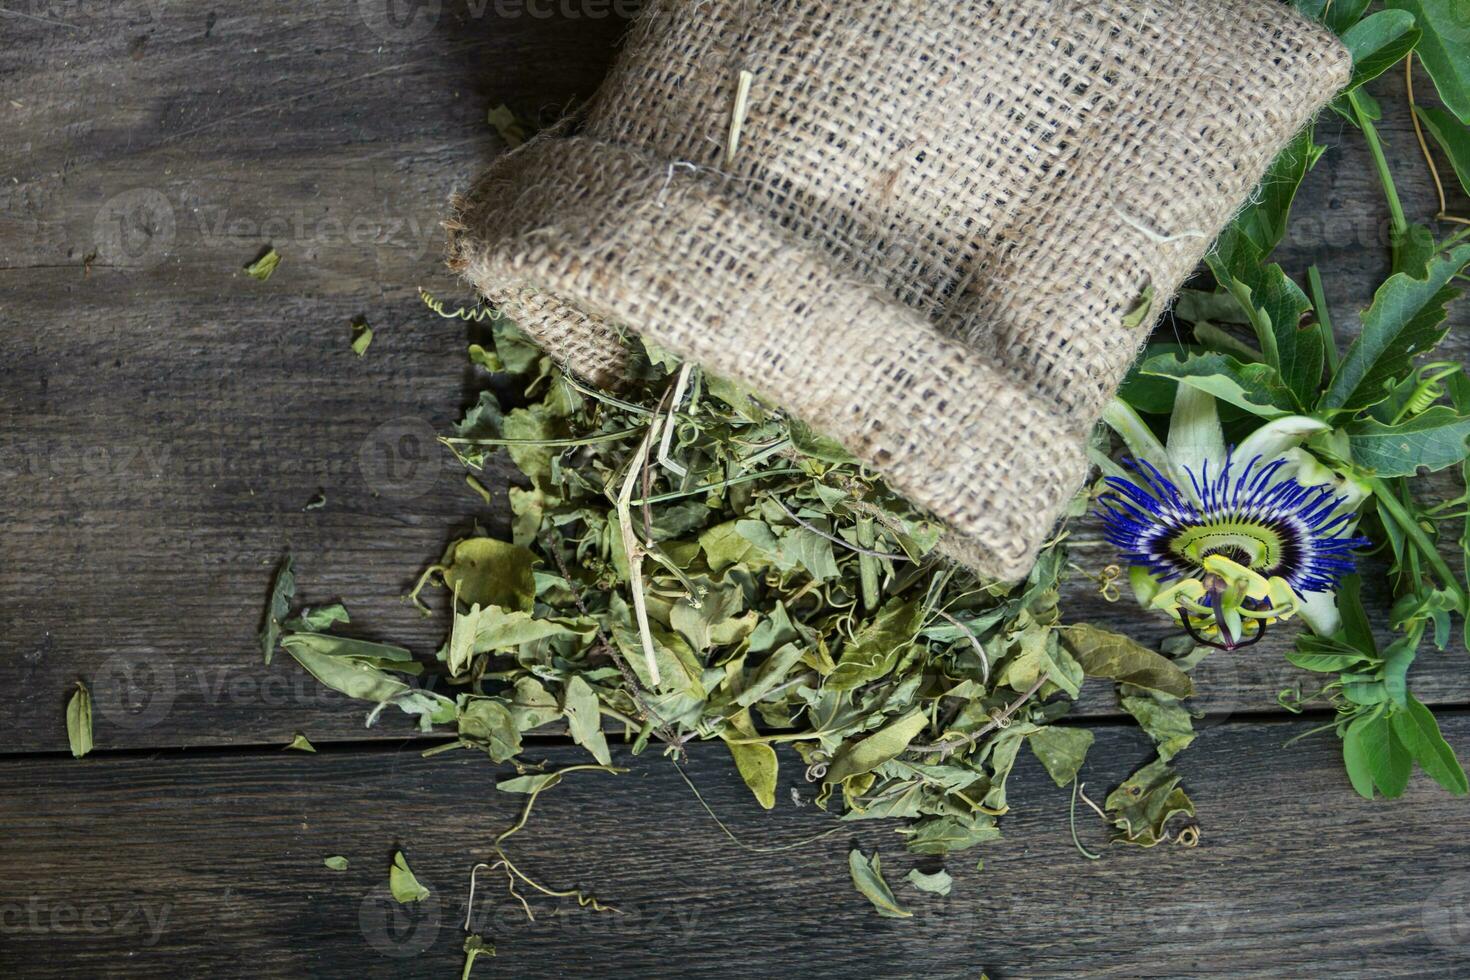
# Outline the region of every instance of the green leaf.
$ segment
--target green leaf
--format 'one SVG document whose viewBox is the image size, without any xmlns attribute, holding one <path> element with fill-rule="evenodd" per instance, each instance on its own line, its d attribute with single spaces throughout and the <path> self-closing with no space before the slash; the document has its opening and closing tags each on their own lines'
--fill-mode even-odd
<svg viewBox="0 0 1470 980">
<path fill-rule="evenodd" d="M 328 630 L 335 624 L 350 622 L 350 617 L 344 605 L 340 603 L 333 603 L 325 606 L 309 608 L 303 610 L 295 616 L 283 623 L 284 628 L 291 631 L 320 632 Z"/>
<path fill-rule="evenodd" d="M 983 843 L 999 839 L 1001 835 L 993 816 L 979 811 L 964 815 L 928 816 L 909 826 L 899 828 L 898 832 L 907 838 L 907 849 L 913 853 L 939 855 L 968 848 Z"/>
<path fill-rule="evenodd" d="M 1338 592 L 1338 605 L 1342 620 L 1342 637 L 1349 646 L 1371 657 L 1377 657 L 1378 649 L 1367 614 L 1361 599 L 1362 578 L 1355 572 L 1343 577 Z"/>
<path fill-rule="evenodd" d="M 1459 416 L 1449 406 L 1439 405 L 1396 425 L 1387 425 L 1372 419 L 1355 421 L 1346 427 L 1353 460 L 1358 466 L 1378 477 L 1414 476 L 1422 471 L 1436 471 L 1461 463 L 1470 453 L 1470 416 Z"/>
<path fill-rule="evenodd" d="M 852 776 L 866 773 L 895 758 L 906 750 L 915 737 L 927 726 L 928 720 L 923 711 L 917 709 L 902 718 L 889 724 L 863 739 L 845 744 L 834 756 L 823 781 L 830 784 L 838 784 Z"/>
<path fill-rule="evenodd" d="M 487 122 L 498 134 L 508 147 L 515 148 L 526 142 L 532 131 L 532 127 L 520 120 L 512 109 L 503 103 L 490 108 L 487 113 Z"/>
<path fill-rule="evenodd" d="M 1029 689 L 1039 676 L 1045 674 L 1049 681 L 1073 698 L 1078 696 L 1083 672 L 1058 649 L 1056 635 L 1051 629 L 1034 624 L 1021 632 L 1017 645 L 1019 651 L 1007 661 L 996 682 L 1018 691 Z"/>
<path fill-rule="evenodd" d="M 289 613 L 296 586 L 292 557 L 288 553 L 283 558 L 274 579 L 259 637 L 265 663 L 269 665 L 282 630 L 282 622 Z"/>
<path fill-rule="evenodd" d="M 1361 334 L 1352 342 L 1320 403 L 1323 408 L 1357 411 L 1383 400 L 1388 394 L 1388 387 L 1411 370 L 1414 357 L 1433 349 L 1445 335 L 1446 304 L 1460 293 L 1447 285 L 1470 261 L 1470 244 L 1460 246 L 1430 263 L 1426 279 L 1416 279 L 1402 272 L 1391 276 L 1377 291 L 1370 307 L 1363 313 Z"/>
<path fill-rule="evenodd" d="M 876 852 L 870 861 L 855 847 L 849 854 L 849 868 L 852 879 L 859 892 L 871 902 L 880 916 L 894 918 L 912 918 L 912 913 L 902 908 L 882 875 L 880 857 Z"/>
<path fill-rule="evenodd" d="M 322 862 L 326 868 L 336 871 L 346 871 L 348 867 L 348 859 L 343 856 L 338 855 L 325 857 Z"/>
<path fill-rule="evenodd" d="M 1395 733 L 1386 714 L 1380 714 L 1370 718 L 1361 728 L 1359 736 L 1367 766 L 1375 784 L 1385 797 L 1396 798 L 1403 793 L 1412 770 L 1412 758 Z"/>
<path fill-rule="evenodd" d="M 282 647 L 321 683 L 350 697 L 382 704 L 409 691 L 409 685 L 379 668 L 376 658 L 362 656 L 362 650 L 375 649 L 408 655 L 407 650 L 322 634 L 308 633 L 293 633 L 282 639 Z"/>
<path fill-rule="evenodd" d="M 291 742 L 284 748 L 287 750 L 293 750 L 311 753 L 316 753 L 317 750 L 305 735 L 301 733 L 296 733 Z"/>
<path fill-rule="evenodd" d="M 66 708 L 66 720 L 70 750 L 74 758 L 80 758 L 88 754 L 94 748 L 93 733 L 93 703 L 89 690 L 83 682 L 76 681 L 75 690 Z"/>
<path fill-rule="evenodd" d="M 952 877 L 943 869 L 931 874 L 923 872 L 916 868 L 907 873 L 906 880 L 918 890 L 926 893 L 946 896 L 950 894 L 953 883 Z"/>
<path fill-rule="evenodd" d="M 1060 629 L 1063 641 L 1089 676 L 1106 678 L 1177 698 L 1188 698 L 1193 692 L 1192 683 L 1188 675 L 1170 660 L 1124 636 L 1085 624 L 1075 624 Z"/>
<path fill-rule="evenodd" d="M 1341 40 L 1353 56 L 1354 70 L 1346 91 L 1351 91 L 1379 75 L 1398 62 L 1419 43 L 1421 31 L 1416 27 L 1416 17 L 1402 9 L 1390 9 L 1377 12 L 1358 22 L 1341 34 Z"/>
<path fill-rule="evenodd" d="M 768 743 L 740 743 L 729 739 L 743 737 L 737 734 L 724 738 L 738 771 L 760 805 L 767 810 L 774 809 L 778 769 L 778 760 L 774 748 Z"/>
<path fill-rule="evenodd" d="M 265 281 L 269 279 L 278 266 L 281 260 L 281 255 L 272 247 L 254 261 L 245 267 L 246 274 L 259 281 Z"/>
<path fill-rule="evenodd" d="M 1440 108 L 1419 106 L 1417 110 L 1418 116 L 1450 162 L 1464 191 L 1470 195 L 1470 130 L 1450 113 Z"/>
<path fill-rule="evenodd" d="M 1463 0 L 1386 0 L 1386 6 L 1412 13 L 1422 36 L 1415 51 L 1434 81 L 1441 98 L 1462 122 L 1470 126 L 1470 13 Z"/>
<path fill-rule="evenodd" d="M 1265 364 L 1246 364 L 1226 354 L 1210 352 L 1179 358 L 1173 355 L 1165 355 L 1150 359 L 1141 366 L 1140 373 L 1172 378 L 1261 417 L 1272 418 L 1296 413 L 1292 394 L 1276 370 Z"/>
<path fill-rule="evenodd" d="M 1222 242 L 1238 234 L 1253 245 L 1259 258 L 1270 254 L 1285 235 L 1291 208 L 1299 188 L 1306 174 L 1317 162 L 1325 148 L 1315 143 L 1312 126 L 1308 125 L 1301 130 L 1275 158 L 1260 183 L 1257 191 L 1248 204 L 1239 212 L 1221 237 Z M 1221 317 L 1204 316 L 1203 319 L 1217 319 Z"/>
<path fill-rule="evenodd" d="M 1407 673 L 1416 656 L 1419 636 L 1417 632 L 1401 637 L 1389 645 L 1384 652 L 1383 678 L 1385 691 L 1391 701 L 1400 706 L 1405 705 L 1408 697 L 1407 688 Z"/>
<path fill-rule="evenodd" d="M 1394 732 L 1426 773 L 1450 793 L 1460 796 L 1466 795 L 1470 788 L 1465 774 L 1452 749 L 1444 739 L 1431 710 L 1410 695 L 1405 708 L 1394 712 L 1390 719 Z"/>
<path fill-rule="evenodd" d="M 1357 793 L 1364 798 L 1370 800 L 1374 798 L 1374 782 L 1363 734 L 1364 727 L 1368 721 L 1367 716 L 1358 716 L 1349 726 L 1344 735 L 1342 748 L 1345 767 L 1351 783 Z"/>
<path fill-rule="evenodd" d="M 788 427 L 793 446 L 804 455 L 823 462 L 850 465 L 856 462 L 855 457 L 837 440 L 817 432 L 801 421 L 792 418 Z"/>
<path fill-rule="evenodd" d="M 495 762 L 507 762 L 521 751 L 521 738 L 513 715 L 506 704 L 495 698 L 461 695 L 458 706 L 458 734 L 462 740 L 481 749 Z"/>
<path fill-rule="evenodd" d="M 402 904 L 420 902 L 429 897 L 430 890 L 420 884 L 410 869 L 402 852 L 398 850 L 395 854 L 390 871 L 390 889 L 394 899 Z"/>
<path fill-rule="evenodd" d="M 824 687 L 836 691 L 853 689 L 887 674 L 893 667 L 900 653 L 911 643 L 921 623 L 922 609 L 917 602 L 906 602 L 895 598 L 888 601 L 873 620 L 863 626 L 844 648 L 836 667 L 825 680 Z"/>
<path fill-rule="evenodd" d="M 535 794 L 560 782 L 563 773 L 559 772 L 538 773 L 507 779 L 496 784 L 497 791 L 518 794 Z"/>
<path fill-rule="evenodd" d="M 601 765 L 611 765 L 610 751 L 601 728 L 601 718 L 598 697 L 583 677 L 579 675 L 573 675 L 567 680 L 563 708 L 566 715 L 571 736 L 575 742 L 588 750 Z"/>
<path fill-rule="evenodd" d="M 1169 839 L 1168 826 L 1175 816 L 1194 816 L 1193 802 L 1179 786 L 1182 778 L 1168 766 L 1167 761 L 1160 758 L 1139 769 L 1107 797 L 1104 807 L 1112 817 L 1115 825 L 1121 832 L 1120 841 L 1149 848 Z"/>
<path fill-rule="evenodd" d="M 774 652 L 762 663 L 748 683 L 735 700 L 739 706 L 748 707 L 757 703 L 768 693 L 784 681 L 793 668 L 802 661 L 803 650 L 794 643 L 787 643 Z"/>
<path fill-rule="evenodd" d="M 1028 736 L 1028 744 L 1033 752 L 1058 787 L 1068 786 L 1076 777 L 1094 740 L 1093 732 L 1089 729 L 1048 725 Z"/>
<path fill-rule="evenodd" d="M 732 520 L 708 528 L 701 532 L 698 538 L 700 546 L 712 571 L 719 573 L 732 566 L 744 564 L 764 553 L 758 545 L 737 530 L 737 525 L 742 522 Z M 767 560 L 758 564 L 769 564 L 769 555 Z"/>
<path fill-rule="evenodd" d="M 353 335 L 351 342 L 351 348 L 358 357 L 364 356 L 372 342 L 374 337 L 374 331 L 365 321 L 352 324 Z"/>
<path fill-rule="evenodd" d="M 1295 666 L 1305 670 L 1326 673 L 1334 673 L 1356 669 L 1360 665 L 1368 661 L 1361 653 L 1318 653 L 1293 650 L 1285 654 L 1286 659 Z"/>
<path fill-rule="evenodd" d="M 467 605 L 498 606 L 504 609 L 529 611 L 533 608 L 535 595 L 534 566 L 537 557 L 528 548 L 487 537 L 474 537 L 460 540 L 452 546 L 443 576 L 446 584 L 461 602 Z"/>
<path fill-rule="evenodd" d="M 1140 725 L 1156 744 L 1160 758 L 1166 762 L 1188 747 L 1195 739 L 1190 712 L 1176 701 L 1150 697 L 1120 697 L 1121 706 L 1138 721 Z"/>
</svg>

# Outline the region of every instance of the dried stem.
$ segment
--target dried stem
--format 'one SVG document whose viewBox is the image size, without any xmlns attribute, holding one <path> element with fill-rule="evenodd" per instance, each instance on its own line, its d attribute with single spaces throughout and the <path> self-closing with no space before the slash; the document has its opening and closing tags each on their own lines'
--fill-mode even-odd
<svg viewBox="0 0 1470 980">
<path fill-rule="evenodd" d="M 992 718 L 991 722 L 974 732 L 948 740 L 944 739 L 924 745 L 912 746 L 910 752 L 940 752 L 942 758 L 952 754 L 955 750 L 973 743 L 998 728 L 1006 727 L 1009 718 L 1036 694 L 1049 677 L 1043 672 L 1029 689 L 1000 713 Z"/>
</svg>

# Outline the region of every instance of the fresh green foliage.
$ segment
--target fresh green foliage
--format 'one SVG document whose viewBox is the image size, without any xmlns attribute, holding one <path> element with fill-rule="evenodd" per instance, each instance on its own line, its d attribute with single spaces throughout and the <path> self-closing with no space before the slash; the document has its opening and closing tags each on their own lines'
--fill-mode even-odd
<svg viewBox="0 0 1470 980">
<path fill-rule="evenodd" d="M 1200 431 L 1192 402 L 1141 382 L 1156 378 L 1194 389 L 1237 409 L 1223 432 L 1216 421 L 1201 446 L 1237 445 L 1237 456 L 1289 457 L 1303 485 L 1330 482 L 1351 499 L 1372 501 L 1359 526 L 1387 560 L 1395 603 L 1390 622 L 1397 636 L 1380 651 L 1361 602 L 1359 581 L 1351 578 L 1337 598 L 1337 609 L 1320 599 L 1301 610 L 1312 631 L 1301 633 L 1288 659 L 1303 670 L 1330 677 L 1311 695 L 1286 690 L 1279 701 L 1294 711 L 1316 701 L 1332 704 L 1351 783 L 1364 797 L 1400 795 L 1416 763 L 1449 791 L 1465 792 L 1464 775 L 1429 712 L 1409 691 L 1409 669 L 1426 634 L 1440 650 L 1449 643 L 1452 614 L 1470 623 L 1470 589 L 1439 553 L 1448 521 L 1461 522 L 1461 543 L 1470 557 L 1470 489 L 1460 498 L 1425 508 L 1413 490 L 1422 473 L 1455 468 L 1462 480 L 1470 476 L 1470 386 L 1460 363 L 1429 360 L 1447 332 L 1447 310 L 1470 263 L 1470 244 L 1463 230 L 1436 242 L 1428 228 L 1409 224 L 1374 125 L 1382 111 L 1365 91 L 1351 91 L 1334 108 L 1361 130 L 1390 208 L 1393 271 L 1362 313 L 1347 349 L 1339 351 L 1319 274 L 1311 269 L 1305 291 L 1268 257 L 1285 232 L 1296 189 L 1323 151 L 1308 130 L 1286 149 L 1272 167 L 1260 193 L 1221 236 L 1208 263 L 1218 285 L 1214 292 L 1185 291 L 1175 309 L 1176 320 L 1193 325 L 1195 345 L 1151 348 L 1107 420 L 1133 454 L 1165 469 L 1181 452 L 1174 430 Z M 1338 32 L 1355 57 L 1353 88 L 1397 64 L 1415 45 L 1450 111 L 1420 107 L 1419 116 L 1464 181 L 1470 169 L 1470 77 L 1470 25 L 1458 0 L 1398 0 L 1371 14 L 1366 0 L 1296 0 L 1296 6 Z M 1129 836 L 1170 810 L 1168 780 L 1146 775 L 1132 800 L 1128 783 L 1108 800 Z M 1123 705 L 1157 740 L 1163 760 L 1191 737 L 1169 704 L 1145 704 L 1125 695 Z M 1141 415 L 1162 414 L 1174 406 L 1167 453 Z"/>
<path fill-rule="evenodd" d="M 1470 17 L 1463 0 L 1385 0 L 1388 7 L 1412 14 L 1422 36 L 1416 50 L 1433 80 L 1440 96 L 1463 124 L 1470 125 Z"/>
<path fill-rule="evenodd" d="M 323 858 L 323 865 L 330 870 L 339 871 L 346 871 L 349 863 L 347 858 L 343 856 L 337 855 Z"/>
<path fill-rule="evenodd" d="M 1470 129 L 1460 123 L 1451 113 L 1439 108 L 1421 106 L 1416 108 L 1418 116 L 1425 128 L 1447 157 L 1464 191 L 1470 195 Z"/>
<path fill-rule="evenodd" d="M 90 692 L 83 682 L 77 680 L 74 691 L 66 710 L 66 719 L 69 744 L 72 755 L 76 758 L 80 758 L 88 754 L 93 748 L 93 704 Z"/>
</svg>

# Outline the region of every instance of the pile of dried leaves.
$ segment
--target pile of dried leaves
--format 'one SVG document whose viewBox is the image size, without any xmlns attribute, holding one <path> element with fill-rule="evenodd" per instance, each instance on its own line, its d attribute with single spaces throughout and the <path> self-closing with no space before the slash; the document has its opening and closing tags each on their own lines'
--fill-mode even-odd
<svg viewBox="0 0 1470 980">
<path fill-rule="evenodd" d="M 562 725 L 602 768 L 612 765 L 609 738 L 621 733 L 635 755 L 656 742 L 676 760 L 693 740 L 720 739 L 761 807 L 775 807 L 781 765 L 799 767 L 792 794 L 851 820 L 901 817 L 910 851 L 941 855 L 999 837 L 996 819 L 1008 811 L 1007 778 L 1025 743 L 1060 787 L 1074 782 L 1094 737 L 1086 728 L 1061 725 L 1087 675 L 1119 681 L 1122 703 L 1159 742 L 1159 755 L 1108 798 L 1105 808 L 1120 840 L 1146 845 L 1174 839 L 1193 811 L 1168 760 L 1191 741 L 1188 675 L 1170 659 L 1101 629 L 1059 625 L 1057 582 L 1067 562 L 1061 538 L 1049 545 L 1026 582 L 1013 585 L 978 580 L 941 556 L 939 524 L 913 508 L 839 446 L 731 384 L 633 340 L 633 375 L 618 393 L 594 390 L 567 376 L 509 323 L 478 310 L 455 312 L 487 328 L 469 358 L 488 374 L 478 402 L 443 442 L 470 472 L 471 487 L 504 451 L 523 478 L 508 490 L 512 522 L 505 538 L 482 534 L 456 541 L 424 572 L 412 597 L 439 586 L 453 594 L 452 621 L 432 671 L 401 648 L 327 633 L 347 615 L 339 605 L 290 614 L 294 583 L 288 569 L 279 576 L 262 642 L 268 659 L 277 642 L 322 683 L 353 697 L 416 714 L 425 730 L 452 730 L 455 739 L 430 750 L 479 749 L 496 762 L 519 763 L 527 734 Z"/>
</svg>

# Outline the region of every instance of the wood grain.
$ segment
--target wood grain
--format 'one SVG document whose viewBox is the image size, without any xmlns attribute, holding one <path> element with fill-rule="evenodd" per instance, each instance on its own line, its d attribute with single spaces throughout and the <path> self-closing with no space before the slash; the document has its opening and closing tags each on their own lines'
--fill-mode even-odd
<svg viewBox="0 0 1470 980">
<path fill-rule="evenodd" d="M 32 17 L 3 15 L 1 119 L 0 188 L 0 513 L 5 525 L 0 577 L 0 679 L 13 700 L 0 725 L 0 752 L 60 751 L 65 745 L 60 706 L 76 677 L 99 689 L 98 744 L 106 748 L 284 743 L 298 729 L 318 740 L 404 737 L 409 721 L 395 716 L 365 732 L 360 708 L 319 689 L 288 661 L 264 668 L 253 639 L 273 565 L 287 547 L 297 555 L 303 598 L 348 600 L 359 634 L 403 642 L 425 657 L 441 642 L 441 621 L 421 619 L 399 599 L 425 562 L 477 521 L 500 522 L 504 506 L 484 507 L 429 443 L 473 397 L 461 353 L 465 329 L 422 310 L 414 287 L 464 298 L 438 262 L 444 201 L 503 147 L 484 117 L 497 102 L 546 120 L 597 86 L 625 25 L 594 2 L 553 5 L 544 19 L 515 4 L 399 4 L 388 21 L 384 2 L 262 3 L 239 9 L 135 0 L 112 5 L 38 4 Z M 1343 333 L 1386 270 L 1385 208 L 1360 140 L 1327 114 L 1319 131 L 1333 147 L 1306 183 L 1282 261 L 1294 275 L 1319 262 Z M 1279 658 L 1286 636 L 1230 660 L 1220 657 L 1201 687 L 1234 715 L 1272 711 L 1276 692 L 1302 676 Z M 1395 172 L 1412 216 L 1436 211 L 1393 76 L 1377 82 Z M 1108 605 L 1081 576 L 1068 587 L 1067 615 L 1159 640 L 1168 627 L 1125 601 Z M 1413 680 L 1420 697 L 1437 704 L 1470 704 L 1470 680 L 1460 651 L 1422 656 Z M 1088 521 L 1074 535 L 1076 563 L 1092 571 L 1113 559 Z M 266 284 L 241 273 L 267 244 L 285 259 Z M 363 316 L 378 332 L 366 358 L 351 354 L 349 322 Z M 1465 355 L 1467 311 L 1459 307 L 1449 354 Z M 1084 699 L 1081 714 L 1115 716 L 1110 695 Z M 301 509 L 320 491 L 323 509 Z"/>
<path fill-rule="evenodd" d="M 666 759 L 617 755 L 629 774 L 575 773 L 545 795 L 509 849 L 518 866 L 554 887 L 587 889 L 625 914 L 597 916 L 568 900 L 537 899 L 530 924 L 494 874 L 481 873 L 473 926 L 498 948 L 475 976 L 723 977 L 728 976 L 901 977 L 1154 976 L 1455 976 L 1469 968 L 1470 855 L 1460 841 L 1464 806 L 1418 775 L 1404 800 L 1373 804 L 1352 797 L 1331 736 L 1279 748 L 1306 724 L 1255 724 L 1210 728 L 1179 760 L 1204 828 L 1200 847 L 1108 848 L 1103 824 L 1080 807 L 1079 835 L 1104 858 L 1088 862 L 1073 848 L 1068 828 L 1068 792 L 1055 787 L 1027 751 L 1017 764 L 1003 841 L 954 856 L 945 865 L 957 882 L 949 898 L 924 897 L 902 881 L 911 866 L 933 871 L 938 863 L 906 854 L 892 822 L 854 823 L 815 843 L 774 854 L 750 854 L 723 837 Z M 519 799 L 492 789 L 508 773 L 467 752 L 422 760 L 411 750 L 383 745 L 306 754 L 271 752 L 137 754 L 72 761 L 0 759 L 0 780 L 25 791 L 0 798 L 0 971 L 24 977 L 297 976 L 344 978 L 457 976 L 470 869 L 515 816 Z M 803 840 L 835 826 L 809 804 L 793 806 L 788 788 L 812 796 L 788 754 L 776 810 L 759 810 L 718 746 L 702 744 L 694 750 L 689 777 L 743 839 L 767 844 Z M 852 846 L 881 851 L 888 879 L 914 919 L 880 919 L 849 883 L 845 855 Z M 1135 731 L 1102 725 L 1085 776 L 1099 796 L 1149 754 Z M 423 908 L 405 912 L 386 899 L 387 866 L 398 847 L 433 895 Z M 1447 719 L 1447 736 L 1462 754 L 1470 750 L 1470 715 Z M 587 760 L 579 749 L 551 748 L 530 755 L 557 767 Z M 323 868 L 328 854 L 350 859 L 346 873 Z"/>
</svg>

